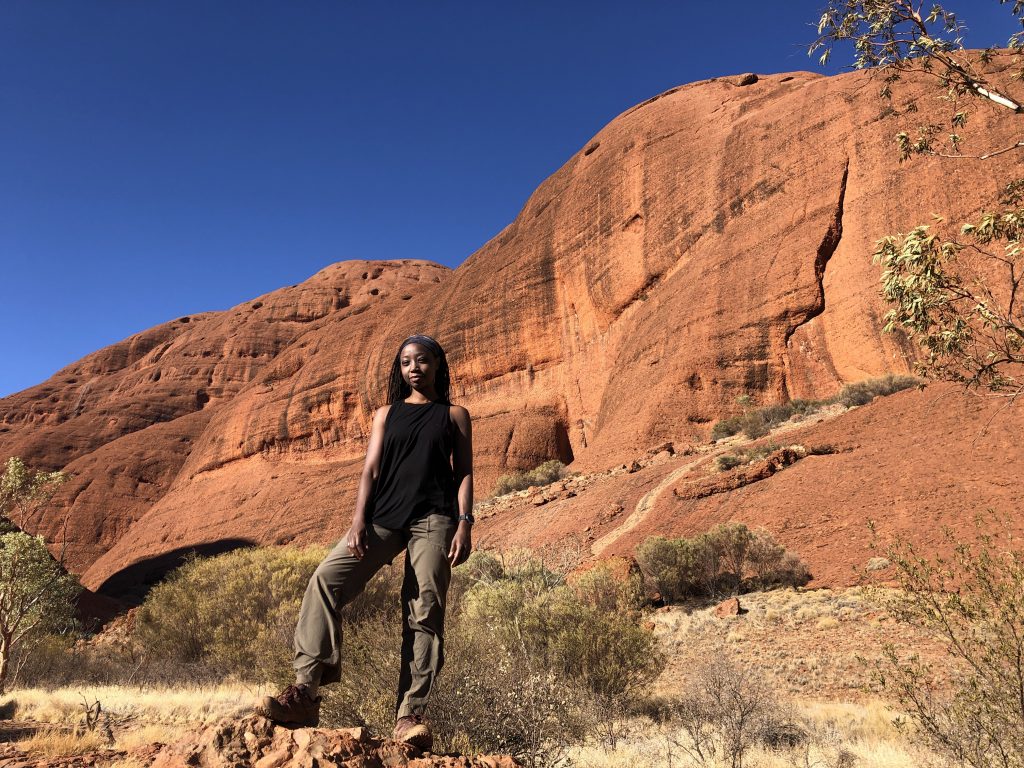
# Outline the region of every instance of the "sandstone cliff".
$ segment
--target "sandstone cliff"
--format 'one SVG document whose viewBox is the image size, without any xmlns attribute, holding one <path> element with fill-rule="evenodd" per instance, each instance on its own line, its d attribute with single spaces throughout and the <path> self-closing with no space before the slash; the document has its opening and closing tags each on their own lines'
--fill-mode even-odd
<svg viewBox="0 0 1024 768">
<path fill-rule="evenodd" d="M 868 258 L 876 237 L 928 221 L 931 211 L 955 217 L 975 212 L 1016 157 L 949 165 L 935 159 L 899 166 L 891 140 L 901 119 L 877 98 L 878 83 L 862 72 L 830 78 L 799 72 L 748 79 L 720 78 L 675 88 L 621 113 L 535 190 L 515 220 L 454 271 L 418 260 L 351 261 L 329 266 L 306 281 L 227 310 L 180 318 L 115 344 L 59 371 L 49 381 L 0 401 L 0 456 L 21 455 L 32 465 L 75 472 L 61 507 L 23 526 L 53 536 L 65 511 L 71 512 L 71 563 L 88 587 L 116 592 L 154 576 L 190 547 L 213 551 L 246 542 L 327 541 L 340 537 L 349 523 L 370 420 L 398 341 L 411 332 L 432 333 L 446 346 L 453 373 L 453 398 L 473 414 L 477 497 L 485 495 L 499 473 L 557 457 L 579 470 L 605 469 L 668 439 L 681 443 L 706 439 L 710 422 L 735 411 L 737 394 L 748 394 L 759 404 L 833 394 L 845 382 L 909 369 L 915 351 L 898 337 L 881 333 L 878 270 Z M 896 112 L 914 104 L 922 121 L 940 107 L 924 85 L 906 81 L 897 99 Z M 995 110 L 972 117 L 972 130 L 1008 144 L 1012 125 Z M 909 449 L 927 450 L 929 423 L 907 424 L 921 434 Z"/>
</svg>

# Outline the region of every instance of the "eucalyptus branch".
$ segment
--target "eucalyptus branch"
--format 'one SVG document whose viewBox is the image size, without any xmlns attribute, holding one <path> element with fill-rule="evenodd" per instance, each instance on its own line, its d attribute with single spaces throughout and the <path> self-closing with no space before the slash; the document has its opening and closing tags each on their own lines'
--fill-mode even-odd
<svg viewBox="0 0 1024 768">
<path fill-rule="evenodd" d="M 1024 141 L 1020 141 L 1012 145 L 980 155 L 967 155 L 959 153 L 945 153 L 934 151 L 925 153 L 933 156 L 954 159 L 967 159 L 986 160 L 1024 147 Z"/>
</svg>

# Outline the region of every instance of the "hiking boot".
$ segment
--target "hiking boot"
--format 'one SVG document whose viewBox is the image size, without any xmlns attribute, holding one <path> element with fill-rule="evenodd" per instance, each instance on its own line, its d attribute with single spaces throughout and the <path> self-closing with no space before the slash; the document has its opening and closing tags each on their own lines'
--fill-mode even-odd
<svg viewBox="0 0 1024 768">
<path fill-rule="evenodd" d="M 402 717 L 397 720 L 393 735 L 394 740 L 412 745 L 424 751 L 428 751 L 432 747 L 433 737 L 429 726 L 423 715 L 411 715 Z"/>
<path fill-rule="evenodd" d="M 277 723 L 282 724 L 314 727 L 319 724 L 319 712 L 321 697 L 311 698 L 306 687 L 292 684 L 288 686 L 276 697 L 266 696 L 256 708 L 258 713 Z"/>
</svg>

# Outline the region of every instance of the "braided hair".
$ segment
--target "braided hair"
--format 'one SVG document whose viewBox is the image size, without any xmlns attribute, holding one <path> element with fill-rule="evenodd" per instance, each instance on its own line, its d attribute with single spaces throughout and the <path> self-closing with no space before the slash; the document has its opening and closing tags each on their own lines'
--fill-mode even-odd
<svg viewBox="0 0 1024 768">
<path fill-rule="evenodd" d="M 411 386 L 403 379 L 401 371 L 401 353 L 405 346 L 411 343 L 417 343 L 427 348 L 434 356 L 438 363 L 434 383 L 439 402 L 450 404 L 450 372 L 445 352 L 439 343 L 431 337 L 423 334 L 416 334 L 406 338 L 400 345 L 393 361 L 388 381 L 386 402 L 390 404 L 399 400 L 403 400 L 411 394 Z"/>
</svg>

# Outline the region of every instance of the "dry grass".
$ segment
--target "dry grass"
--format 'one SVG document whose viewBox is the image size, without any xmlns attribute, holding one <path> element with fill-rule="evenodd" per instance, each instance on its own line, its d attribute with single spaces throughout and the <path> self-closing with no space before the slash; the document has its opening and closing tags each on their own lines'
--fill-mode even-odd
<svg viewBox="0 0 1024 768">
<path fill-rule="evenodd" d="M 111 686 L 74 686 L 49 690 L 39 689 L 23 689 L 14 691 L 0 698 L 0 707 L 13 705 L 15 719 L 65 725 L 79 723 L 84 710 L 83 699 L 91 703 L 98 700 L 101 704 L 103 713 L 116 719 L 127 718 L 143 723 L 160 724 L 188 724 L 205 723 L 244 712 L 258 697 L 268 692 L 263 687 L 226 683 L 215 686 L 145 687 Z"/>
<path fill-rule="evenodd" d="M 178 725 L 154 724 L 145 724 L 141 726 L 125 730 L 116 736 L 116 745 L 118 749 L 128 751 L 155 743 L 166 744 L 172 744 L 180 742 L 187 734 L 194 734 L 194 728 L 183 724 Z"/>
<path fill-rule="evenodd" d="M 867 701 L 882 694 L 872 676 L 872 662 L 881 658 L 881 646 L 889 640 L 939 662 L 946 657 L 944 651 L 935 641 L 905 625 L 899 625 L 872 601 L 865 590 L 857 587 L 841 590 L 808 590 L 782 589 L 739 596 L 743 613 L 737 616 L 716 617 L 713 608 L 700 605 L 669 606 L 653 614 L 654 630 L 669 657 L 669 665 L 653 687 L 656 694 L 670 696 L 678 692 L 710 639 L 725 638 L 742 664 L 758 667 L 780 692 L 807 700 L 844 700 Z"/>
<path fill-rule="evenodd" d="M 654 630 L 671 662 L 651 693 L 669 697 L 680 694 L 695 665 L 705 659 L 708 638 L 726 638 L 739 663 L 760 670 L 781 696 L 793 702 L 796 720 L 809 735 L 808 745 L 783 752 L 759 749 L 749 754 L 743 764 L 763 768 L 791 768 L 808 765 L 830 768 L 852 762 L 858 768 L 908 768 L 936 762 L 934 757 L 909 744 L 891 723 L 896 714 L 867 684 L 869 672 L 855 657 L 876 653 L 884 641 L 893 640 L 926 654 L 939 650 L 891 619 L 858 588 L 843 590 L 779 590 L 740 596 L 742 615 L 716 618 L 712 607 L 674 606 L 653 613 Z M 116 749 L 130 750 L 156 742 L 176 744 L 210 722 L 247 713 L 254 700 L 268 692 L 265 687 L 227 683 L 215 686 L 143 687 L 105 686 L 74 686 L 52 690 L 18 690 L 0 698 L 0 707 L 7 707 L 13 718 L 69 727 L 81 723 L 85 702 L 101 701 L 105 724 L 112 726 Z M 613 750 L 594 742 L 572 750 L 571 757 L 579 768 L 635 768 L 636 764 L 679 767 L 695 765 L 676 742 L 681 735 L 641 717 L 626 724 L 624 737 Z M 107 746 L 100 731 L 79 738 L 53 731 L 22 742 L 20 746 L 40 755 L 79 754 Z M 130 758 L 110 768 L 142 768 Z"/>
<path fill-rule="evenodd" d="M 13 704 L 15 719 L 33 721 L 54 726 L 54 730 L 44 730 L 27 739 L 16 742 L 19 748 L 29 753 L 50 756 L 77 755 L 107 747 L 128 751 L 154 743 L 169 744 L 180 742 L 204 726 L 224 718 L 247 715 L 252 703 L 267 691 L 261 688 L 236 684 L 223 684 L 218 686 L 144 687 L 104 686 L 75 686 L 51 690 L 35 689 L 16 690 L 0 698 L 0 707 Z M 90 703 L 99 700 L 102 710 L 97 730 L 77 736 L 64 729 L 82 724 L 86 700 Z M 126 758 L 118 768 L 142 768 L 131 758 Z M 104 725 L 111 729 L 115 741 L 109 744 L 103 733 Z"/>
<path fill-rule="evenodd" d="M 820 702 L 810 701 L 797 706 L 798 719 L 810 734 L 810 743 L 800 748 L 777 750 L 756 747 L 745 757 L 744 764 L 764 768 L 792 768 L 804 765 L 827 767 L 841 764 L 841 756 L 844 752 L 852 757 L 857 768 L 918 768 L 933 757 L 908 744 L 892 725 L 891 720 L 897 714 L 878 701 L 865 704 L 849 702 Z M 728 761 L 710 761 L 703 765 L 693 760 L 676 742 L 684 738 L 681 733 L 643 721 L 630 724 L 627 735 L 613 750 L 594 743 L 576 748 L 569 753 L 574 763 L 582 768 L 634 768 L 639 765 L 715 768 L 729 765 Z"/>
<path fill-rule="evenodd" d="M 87 732 L 83 735 L 78 735 L 61 730 L 51 730 L 47 729 L 39 732 L 30 737 L 17 742 L 18 746 L 29 754 L 50 757 L 79 755 L 105 748 L 109 745 L 102 734 L 94 732 Z"/>
</svg>

